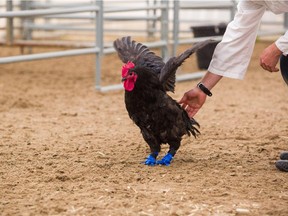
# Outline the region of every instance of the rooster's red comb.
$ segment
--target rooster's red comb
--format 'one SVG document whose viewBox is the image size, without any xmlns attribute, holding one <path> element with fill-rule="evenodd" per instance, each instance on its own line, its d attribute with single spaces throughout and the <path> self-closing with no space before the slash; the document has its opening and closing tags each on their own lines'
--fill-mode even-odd
<svg viewBox="0 0 288 216">
<path fill-rule="evenodd" d="M 122 71 L 122 77 L 126 76 L 129 70 L 130 69 L 135 67 L 134 63 L 129 61 L 124 65 L 123 64 Z"/>
</svg>

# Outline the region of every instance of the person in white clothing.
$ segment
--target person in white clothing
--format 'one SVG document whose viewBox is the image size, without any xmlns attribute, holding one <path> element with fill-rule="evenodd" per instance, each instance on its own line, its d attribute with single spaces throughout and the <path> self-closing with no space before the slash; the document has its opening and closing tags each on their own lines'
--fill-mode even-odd
<svg viewBox="0 0 288 216">
<path fill-rule="evenodd" d="M 186 110 L 190 117 L 193 117 L 205 103 L 207 95 L 212 97 L 211 89 L 220 81 L 223 76 L 226 77 L 238 79 L 243 79 L 247 70 L 253 51 L 261 19 L 266 10 L 268 10 L 276 14 L 288 12 L 288 1 L 266 0 L 259 1 L 251 0 L 240 0 L 237 6 L 237 11 L 233 20 L 229 23 L 221 41 L 216 47 L 207 72 L 205 75 L 197 85 L 197 86 L 185 93 L 179 102 Z M 261 54 L 259 63 L 262 68 L 270 72 L 277 72 L 280 70 L 277 66 L 280 56 L 287 56 L 288 52 L 288 30 L 286 33 L 265 49 Z M 281 160 L 281 167 L 276 163 L 277 168 L 283 171 L 288 171 L 288 152 L 284 152 L 280 158 L 287 158 L 287 160 Z M 287 61 L 287 69 L 288 67 L 288 60 Z M 282 59 L 288 59 L 288 57 Z"/>
</svg>

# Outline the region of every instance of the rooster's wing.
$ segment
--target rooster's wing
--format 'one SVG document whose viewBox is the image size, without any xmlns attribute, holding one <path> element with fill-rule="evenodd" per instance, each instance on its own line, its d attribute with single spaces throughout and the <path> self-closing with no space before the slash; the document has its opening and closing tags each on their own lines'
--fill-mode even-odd
<svg viewBox="0 0 288 216">
<path fill-rule="evenodd" d="M 131 38 L 132 37 L 128 36 L 120 39 L 115 40 L 113 44 L 115 49 L 117 52 L 119 57 L 123 63 L 127 63 L 129 61 L 134 63 L 136 67 L 144 67 L 148 69 L 150 71 L 155 73 L 159 76 L 161 70 L 165 64 L 162 59 L 162 58 L 158 56 L 153 52 L 148 49 L 148 47 L 131 39 Z"/>
<path fill-rule="evenodd" d="M 205 40 L 205 41 L 197 43 L 193 46 L 185 51 L 183 53 L 176 57 L 172 57 L 169 59 L 161 70 L 159 78 L 161 83 L 166 91 L 169 91 L 174 92 L 175 84 L 175 74 L 177 69 L 186 59 L 190 57 L 193 53 L 202 48 L 208 44 L 212 42 L 212 40 Z"/>
</svg>

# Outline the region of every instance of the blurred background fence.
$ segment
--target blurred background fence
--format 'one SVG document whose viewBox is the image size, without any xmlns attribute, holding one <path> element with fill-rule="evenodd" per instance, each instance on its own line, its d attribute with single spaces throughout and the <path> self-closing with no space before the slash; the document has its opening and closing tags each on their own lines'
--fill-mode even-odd
<svg viewBox="0 0 288 216">
<path fill-rule="evenodd" d="M 180 1 L 158 0 L 127 1 L 97 0 L 68 0 L 47 0 L 37 1 L 3 0 L 0 4 L 0 45 L 5 46 L 16 46 L 20 48 L 22 55 L 14 56 L 0 56 L 0 64 L 12 63 L 50 58 L 54 58 L 74 55 L 95 54 L 95 85 L 97 90 L 106 91 L 122 88 L 120 84 L 103 86 L 101 80 L 101 59 L 107 55 L 115 52 L 111 43 L 118 37 L 130 35 L 134 38 L 141 38 L 141 42 L 152 48 L 160 48 L 162 57 L 166 60 L 170 55 L 176 55 L 179 45 L 190 44 L 211 38 L 219 41 L 223 35 L 218 33 L 196 36 L 195 28 L 208 26 L 214 30 L 220 23 L 226 25 L 234 16 L 237 4 L 237 0 L 213 1 L 203 1 L 185 0 Z M 272 36 L 284 33 L 288 25 L 287 14 L 277 16 L 268 12 L 264 15 L 258 36 Z M 62 47 L 66 50 L 32 54 L 35 46 L 42 47 Z M 202 77 L 203 71 L 177 76 L 178 81 Z"/>
</svg>

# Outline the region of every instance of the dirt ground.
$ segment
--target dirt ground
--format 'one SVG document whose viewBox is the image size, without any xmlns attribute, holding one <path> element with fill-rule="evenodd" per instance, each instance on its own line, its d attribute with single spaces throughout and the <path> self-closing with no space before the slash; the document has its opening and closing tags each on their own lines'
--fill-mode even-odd
<svg viewBox="0 0 288 216">
<path fill-rule="evenodd" d="M 258 54 L 269 43 L 257 42 L 252 61 L 244 81 L 224 79 L 213 90 L 213 97 L 208 98 L 203 108 L 195 117 L 201 125 L 201 136 L 197 139 L 186 136 L 171 166 L 148 167 L 142 164 L 149 151 L 137 128 L 128 117 L 125 109 L 122 90 L 103 93 L 94 90 L 94 57 L 89 55 L 11 64 L 0 65 L 0 202 L 0 215 L 145 215 L 275 215 L 288 215 L 288 174 L 277 170 L 274 164 L 282 150 L 288 150 L 288 89 L 281 77 L 280 73 L 267 73 L 258 66 Z M 103 84 L 120 80 L 121 64 L 115 54 L 103 58 Z M 196 85 L 197 80 L 178 83 L 173 98 L 180 99 L 184 92 Z M 19 48 L 1 47 L 0 56 L 19 55 Z M 186 62 L 181 71 L 197 69 L 194 56 Z M 162 156 L 167 150 L 167 146 L 164 146 Z"/>
</svg>

